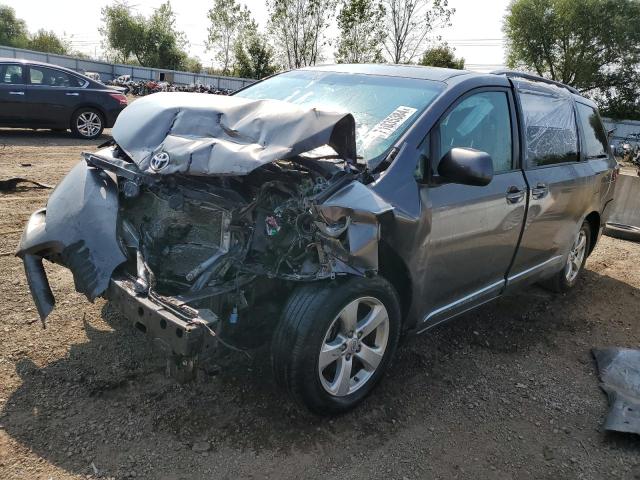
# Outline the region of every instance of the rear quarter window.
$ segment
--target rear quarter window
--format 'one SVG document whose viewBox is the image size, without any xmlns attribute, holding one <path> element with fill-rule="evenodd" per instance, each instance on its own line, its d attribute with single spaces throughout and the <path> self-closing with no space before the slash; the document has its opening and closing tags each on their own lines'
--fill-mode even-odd
<svg viewBox="0 0 640 480">
<path fill-rule="evenodd" d="M 607 135 L 597 111 L 593 108 L 587 105 L 577 103 L 578 116 L 582 129 L 584 137 L 584 141 L 585 155 L 586 159 L 604 158 L 608 156 Z"/>
<path fill-rule="evenodd" d="M 578 161 L 578 139 L 576 122 L 572 99 L 568 95 L 548 89 L 537 88 L 533 89 L 518 87 L 518 92 L 523 113 L 527 166 L 532 167 L 545 166 L 568 162 Z"/>
<path fill-rule="evenodd" d="M 34 66 L 29 67 L 29 78 L 30 84 L 57 87 L 80 87 L 85 83 L 78 78 L 78 77 L 59 70 L 44 67 Z"/>
</svg>

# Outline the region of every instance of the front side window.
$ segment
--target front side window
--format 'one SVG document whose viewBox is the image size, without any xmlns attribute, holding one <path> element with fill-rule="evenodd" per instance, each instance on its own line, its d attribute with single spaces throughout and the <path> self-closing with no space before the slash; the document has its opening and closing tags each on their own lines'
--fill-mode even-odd
<svg viewBox="0 0 640 480">
<path fill-rule="evenodd" d="M 5 64 L 0 66 L 0 82 L 4 84 L 23 84 L 22 66 L 13 64 Z"/>
<path fill-rule="evenodd" d="M 567 162 L 578 161 L 578 138 L 574 111 L 571 98 L 565 93 L 539 87 L 532 89 L 527 88 L 519 88 L 519 96 L 523 112 L 525 133 L 526 155 L 527 165 L 531 167 L 545 166 Z"/>
<path fill-rule="evenodd" d="M 440 150 L 438 160 L 442 158 L 447 152 L 456 147 L 464 147 L 471 148 L 485 152 L 491 156 L 495 174 L 511 170 L 513 163 L 512 134 L 509 102 L 506 92 L 491 91 L 474 94 L 463 100 L 439 123 L 439 140 Z"/>
<path fill-rule="evenodd" d="M 55 87 L 80 87 L 84 84 L 82 81 L 73 75 L 54 69 L 43 67 L 37 67 L 31 66 L 29 70 L 30 72 L 29 76 L 31 85 L 43 85 Z"/>
<path fill-rule="evenodd" d="M 599 116 L 596 110 L 589 106 L 577 103 L 578 115 L 584 136 L 585 144 L 585 155 L 587 159 L 604 158 L 608 156 L 607 136 Z"/>
</svg>

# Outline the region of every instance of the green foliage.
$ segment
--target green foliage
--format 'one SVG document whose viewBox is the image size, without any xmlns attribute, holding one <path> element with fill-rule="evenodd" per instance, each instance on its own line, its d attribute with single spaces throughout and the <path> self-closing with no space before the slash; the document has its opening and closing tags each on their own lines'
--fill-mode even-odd
<svg viewBox="0 0 640 480">
<path fill-rule="evenodd" d="M 640 81 L 637 76 L 640 63 L 640 29 L 637 24 L 640 17 L 640 2 L 634 0 L 513 0 L 504 21 L 504 31 L 507 38 L 507 62 L 510 67 L 531 70 L 538 74 L 573 86 L 598 100 L 604 113 L 619 112 L 639 112 L 635 100 L 640 92 Z"/>
<path fill-rule="evenodd" d="M 429 49 L 425 51 L 419 63 L 420 65 L 456 69 L 464 69 L 465 62 L 464 58 L 455 58 L 455 53 L 453 49 L 446 44 L 443 44 Z"/>
<path fill-rule="evenodd" d="M 195 57 L 186 57 L 183 64 L 183 69 L 188 72 L 197 73 L 201 73 L 203 70 L 203 66 L 199 58 Z"/>
<path fill-rule="evenodd" d="M 450 18 L 455 13 L 455 9 L 449 8 L 447 0 L 381 0 L 386 11 L 385 26 L 388 33 L 384 43 L 384 48 L 389 59 L 396 64 L 413 62 L 416 57 L 428 41 L 431 34 L 439 28 L 450 26 Z"/>
<path fill-rule="evenodd" d="M 245 78 L 249 78 L 260 79 L 273 74 L 277 71 L 277 67 L 273 64 L 273 50 L 263 37 L 257 33 L 257 29 L 251 29 L 249 35 L 236 43 L 234 50 L 236 61 L 235 75 Z"/>
<path fill-rule="evenodd" d="M 29 41 L 27 28 L 24 20 L 16 18 L 14 9 L 8 6 L 0 5 L 0 45 L 21 48 L 27 48 Z"/>
<path fill-rule="evenodd" d="M 234 54 L 235 50 L 234 46 L 243 34 L 244 30 L 250 25 L 252 21 L 250 13 L 246 6 L 242 6 L 235 0 L 214 0 L 213 7 L 209 10 L 208 15 L 210 22 L 208 32 L 207 49 L 214 51 L 214 57 L 222 66 L 222 70 L 223 74 L 227 74 L 232 70 L 235 61 Z"/>
<path fill-rule="evenodd" d="M 65 40 L 60 38 L 52 31 L 48 31 L 41 29 L 33 35 L 29 41 L 28 48 L 37 51 L 64 55 L 69 54 L 70 50 L 69 44 Z"/>
<path fill-rule="evenodd" d="M 91 60 L 93 57 L 90 55 L 83 52 L 76 50 L 74 50 L 70 52 L 69 51 L 68 55 L 82 59 L 87 60 Z"/>
<path fill-rule="evenodd" d="M 378 63 L 383 62 L 382 48 L 386 33 L 384 26 L 385 8 L 376 0 L 344 0 L 337 18 L 339 33 L 337 48 L 335 55 L 336 63 Z"/>
<path fill-rule="evenodd" d="M 168 0 L 159 6 L 148 19 L 141 15 L 136 15 L 126 3 L 119 3 L 102 8 L 103 23 L 102 34 L 108 47 L 115 52 L 117 61 L 125 63 L 132 63 L 132 59 L 142 66 L 182 70 L 188 58 L 183 49 L 186 43 L 183 33 L 178 31 L 175 27 L 175 15 Z"/>
<path fill-rule="evenodd" d="M 325 33 L 337 4 L 337 0 L 268 0 L 268 6 L 270 14 L 269 25 L 269 31 L 278 50 L 279 57 L 282 63 L 289 68 L 298 68 L 309 65 L 313 65 L 321 59 L 320 49 L 326 44 Z"/>
<path fill-rule="evenodd" d="M 630 80 L 626 83 L 613 88 L 606 89 L 593 95 L 594 99 L 598 104 L 601 114 L 604 116 L 616 119 L 640 120 L 640 87 L 637 80 L 633 77 L 638 75 L 637 71 L 631 74 Z"/>
<path fill-rule="evenodd" d="M 29 35 L 25 21 L 16 17 L 14 9 L 4 5 L 0 5 L 0 45 L 29 49 L 42 52 L 60 54 L 68 54 L 70 50 L 68 43 L 63 39 L 57 36 L 54 32 L 43 29 L 38 30 L 34 35 Z"/>
</svg>

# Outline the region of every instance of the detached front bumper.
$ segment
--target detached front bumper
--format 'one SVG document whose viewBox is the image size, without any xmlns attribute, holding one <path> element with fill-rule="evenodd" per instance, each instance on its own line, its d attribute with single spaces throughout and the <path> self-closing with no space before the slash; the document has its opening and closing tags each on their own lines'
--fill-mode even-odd
<svg viewBox="0 0 640 480">
<path fill-rule="evenodd" d="M 103 170 L 80 161 L 56 188 L 50 197 L 46 208 L 34 212 L 27 223 L 16 254 L 22 258 L 31 294 L 43 323 L 54 307 L 55 302 L 43 264 L 43 258 L 62 264 L 72 272 L 76 290 L 92 301 L 99 296 L 107 296 L 111 304 L 152 340 L 165 353 L 192 366 L 195 359 L 213 352 L 218 340 L 209 326 L 217 321 L 216 315 L 207 310 L 196 310 L 184 305 L 172 305 L 171 301 L 151 294 L 144 296 L 136 294 L 131 279 L 114 277 L 114 270 L 127 259 L 117 237 L 118 188 L 115 178 Z"/>
<path fill-rule="evenodd" d="M 47 207 L 32 214 L 23 233 L 16 255 L 23 259 L 26 275 L 33 298 L 43 323 L 53 308 L 55 301 L 50 289 L 42 263 L 43 258 L 62 264 L 72 272 L 76 290 L 86 295 L 91 301 L 105 292 L 115 268 L 127 259 L 117 239 L 118 187 L 115 179 L 106 172 L 88 165 L 85 161 L 80 161 L 54 190 L 47 203 Z"/>
</svg>

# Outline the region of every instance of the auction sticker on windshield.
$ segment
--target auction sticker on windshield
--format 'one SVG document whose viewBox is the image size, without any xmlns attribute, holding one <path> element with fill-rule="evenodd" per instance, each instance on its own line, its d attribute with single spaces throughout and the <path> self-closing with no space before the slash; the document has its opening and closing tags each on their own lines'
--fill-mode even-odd
<svg viewBox="0 0 640 480">
<path fill-rule="evenodd" d="M 418 110 L 409 106 L 399 106 L 392 112 L 369 131 L 363 142 L 366 145 L 377 139 L 387 139 L 408 119 Z"/>
</svg>

